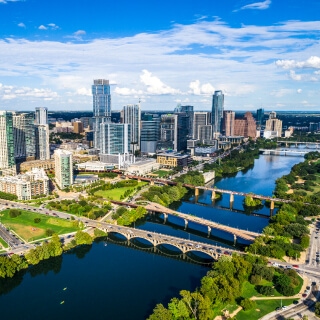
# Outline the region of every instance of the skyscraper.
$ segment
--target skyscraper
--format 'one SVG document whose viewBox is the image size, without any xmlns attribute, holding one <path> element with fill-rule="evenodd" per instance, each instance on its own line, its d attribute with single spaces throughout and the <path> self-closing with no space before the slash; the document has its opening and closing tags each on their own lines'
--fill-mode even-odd
<svg viewBox="0 0 320 320">
<path fill-rule="evenodd" d="M 154 153 L 156 152 L 157 142 L 159 140 L 160 126 L 160 117 L 156 114 L 151 114 L 153 115 L 149 115 L 145 116 L 144 120 L 141 121 L 141 130 L 140 145 L 140 149 L 142 153 Z"/>
<path fill-rule="evenodd" d="M 232 136 L 234 135 L 235 117 L 235 112 L 233 111 L 224 111 L 224 117 L 223 115 L 224 121 L 224 132 L 225 136 Z"/>
<path fill-rule="evenodd" d="M 73 184 L 73 160 L 72 153 L 66 150 L 58 149 L 54 151 L 55 167 L 55 180 L 59 188 L 63 189 Z"/>
<path fill-rule="evenodd" d="M 92 86 L 93 103 L 94 133 L 94 147 L 100 149 L 100 123 L 107 123 L 111 122 L 111 98 L 109 80 L 101 79 L 97 79 L 99 80 L 94 80 L 94 84 Z"/>
<path fill-rule="evenodd" d="M 0 165 L 0 169 L 9 169 L 15 167 L 14 148 L 13 122 L 13 116 L 11 112 L 4 111 L 0 111 Z"/>
<path fill-rule="evenodd" d="M 263 125 L 264 115 L 264 109 L 262 108 L 258 109 L 257 108 L 256 117 L 257 126 L 261 127 Z"/>
<path fill-rule="evenodd" d="M 138 104 L 136 105 L 127 105 L 123 107 L 122 114 L 122 123 L 126 124 L 130 124 L 131 126 L 130 133 L 131 131 L 131 138 L 130 136 L 131 144 L 130 149 L 133 154 L 136 150 L 140 150 L 140 128 L 141 114 L 140 105 Z"/>
<path fill-rule="evenodd" d="M 237 119 L 233 122 L 235 123 L 234 128 L 234 135 L 239 136 L 247 137 L 256 138 L 257 133 L 256 132 L 256 124 L 251 112 L 246 112 L 243 119 Z"/>
<path fill-rule="evenodd" d="M 14 151 L 16 161 L 35 160 L 36 152 L 36 141 L 35 132 L 34 117 L 32 113 L 20 113 L 12 112 L 13 118 L 13 125 L 14 145 L 15 153 Z"/>
<path fill-rule="evenodd" d="M 47 125 L 37 125 L 36 127 L 35 125 L 36 147 L 36 158 L 40 160 L 46 160 L 50 159 L 50 154 L 49 133 L 49 126 Z"/>
<path fill-rule="evenodd" d="M 35 110 L 35 124 L 38 125 L 44 125 L 48 124 L 48 112 L 47 108 L 43 107 L 36 107 Z"/>
<path fill-rule="evenodd" d="M 212 103 L 212 119 L 213 133 L 221 133 L 221 121 L 223 117 L 224 101 L 224 96 L 221 90 L 219 90 L 214 92 Z"/>
</svg>

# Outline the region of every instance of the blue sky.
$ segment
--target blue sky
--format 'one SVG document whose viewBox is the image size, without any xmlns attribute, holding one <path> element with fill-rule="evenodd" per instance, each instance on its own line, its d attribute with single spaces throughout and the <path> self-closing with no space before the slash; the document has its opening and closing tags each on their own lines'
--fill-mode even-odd
<svg viewBox="0 0 320 320">
<path fill-rule="evenodd" d="M 91 85 L 95 78 L 109 79 L 112 85 L 112 110 L 119 110 L 126 104 L 141 102 L 142 110 L 172 110 L 178 103 L 193 105 L 196 110 L 210 110 L 212 93 L 216 90 L 223 90 L 225 97 L 225 109 L 236 110 L 255 110 L 262 107 L 268 110 L 320 110 L 320 0 L 266 0 L 262 1 L 246 0 L 198 0 L 161 0 L 110 1 L 106 0 L 22 0 L 0 0 L 0 110 L 33 110 L 38 106 L 44 106 L 51 110 L 92 110 Z"/>
</svg>

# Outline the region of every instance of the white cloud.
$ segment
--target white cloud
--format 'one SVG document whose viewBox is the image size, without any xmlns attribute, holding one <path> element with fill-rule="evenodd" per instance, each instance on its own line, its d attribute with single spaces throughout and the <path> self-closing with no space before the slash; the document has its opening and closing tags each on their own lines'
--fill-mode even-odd
<svg viewBox="0 0 320 320">
<path fill-rule="evenodd" d="M 77 89 L 77 94 L 85 96 L 91 96 L 92 94 L 91 90 L 88 88 L 79 88 L 81 89 Z"/>
<path fill-rule="evenodd" d="M 14 2 L 25 1 L 23 0 L 0 0 L 0 5 L 2 3 L 3 4 L 7 4 L 9 2 Z"/>
<path fill-rule="evenodd" d="M 281 97 L 291 95 L 293 91 L 292 89 L 286 89 L 282 88 L 282 89 L 275 90 L 269 94 L 272 95 L 270 96 Z"/>
<path fill-rule="evenodd" d="M 143 93 L 143 91 L 142 90 L 138 90 L 138 91 L 134 89 L 127 88 L 123 88 L 117 87 L 114 89 L 114 93 L 115 93 L 119 95 L 125 96 L 136 95 L 142 95 Z"/>
<path fill-rule="evenodd" d="M 51 100 L 58 97 L 58 94 L 49 89 L 24 87 L 17 88 L 12 86 L 5 86 L 1 85 L 0 88 L 0 98 L 3 100 L 10 100 L 18 98 L 22 99 L 37 98 L 45 100 Z M 3 92 L 4 94 L 1 93 Z"/>
<path fill-rule="evenodd" d="M 280 60 L 276 61 L 276 65 L 279 67 L 282 67 L 283 69 L 302 68 L 309 68 L 320 69 L 320 57 L 315 56 L 311 56 L 310 58 L 304 61 L 286 60 Z"/>
<path fill-rule="evenodd" d="M 180 92 L 179 90 L 172 88 L 169 86 L 165 84 L 157 77 L 152 75 L 152 73 L 147 70 L 143 70 L 141 75 L 140 76 L 140 80 L 147 88 L 147 93 L 152 94 L 158 95 L 175 94 L 179 94 Z"/>
<path fill-rule="evenodd" d="M 37 28 L 40 30 L 46 30 L 49 28 L 45 27 L 47 26 L 41 25 Z"/>
<path fill-rule="evenodd" d="M 189 87 L 192 90 L 188 92 L 195 95 L 199 95 L 203 94 L 208 95 L 213 94 L 215 90 L 213 86 L 209 83 L 208 83 L 201 85 L 199 80 L 194 80 L 196 81 L 190 82 Z"/>
<path fill-rule="evenodd" d="M 271 3 L 271 0 L 266 0 L 262 2 L 258 2 L 250 4 L 243 6 L 238 10 L 234 10 L 234 12 L 241 10 L 249 9 L 262 10 L 268 9 Z"/>
<path fill-rule="evenodd" d="M 297 93 L 299 94 L 302 93 L 302 89 L 298 88 L 300 89 L 297 89 Z"/>
<path fill-rule="evenodd" d="M 289 76 L 292 80 L 299 81 L 302 79 L 301 75 L 297 75 L 294 70 L 290 70 Z"/>
<path fill-rule="evenodd" d="M 59 29 L 59 25 L 58 27 L 57 25 L 53 23 L 51 23 L 47 24 L 45 27 L 45 25 L 41 25 L 37 28 L 40 30 L 46 30 L 50 29 L 51 30 L 55 30 Z"/>
<path fill-rule="evenodd" d="M 17 26 L 22 28 L 26 28 L 26 25 L 24 23 L 20 22 L 20 24 L 19 22 Z"/>
</svg>

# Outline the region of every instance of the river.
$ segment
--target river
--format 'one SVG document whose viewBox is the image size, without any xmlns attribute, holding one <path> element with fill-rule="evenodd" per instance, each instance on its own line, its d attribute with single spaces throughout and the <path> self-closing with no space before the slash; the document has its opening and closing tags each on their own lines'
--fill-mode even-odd
<svg viewBox="0 0 320 320">
<path fill-rule="evenodd" d="M 182 289 L 193 290 L 198 286 L 201 278 L 208 270 L 207 266 L 187 262 L 171 257 L 146 251 L 146 243 L 142 242 L 138 244 L 141 249 L 130 246 L 116 244 L 108 239 L 87 247 L 79 248 L 56 259 L 51 259 L 20 273 L 13 278 L 0 281 L 0 297 L 1 319 L 89 319 L 136 320 L 146 319 L 157 303 L 167 303 L 172 297 L 177 296 Z M 219 188 L 271 195 L 274 188 L 274 181 L 279 177 L 290 172 L 291 166 L 303 160 L 301 157 L 261 156 L 255 162 L 254 167 L 244 172 L 239 172 L 236 176 L 223 179 L 214 183 Z M 187 200 L 175 205 L 179 211 L 205 217 L 217 222 L 251 230 L 260 230 L 268 224 L 268 208 L 261 208 L 259 217 L 241 212 L 243 199 L 235 197 L 234 207 L 236 212 L 220 208 L 229 206 L 229 200 L 226 196 L 212 205 L 209 192 L 205 192 L 198 198 L 199 204 L 195 203 L 192 195 Z M 213 234 L 208 239 L 203 230 L 197 228 L 184 230 L 183 225 L 163 224 L 160 217 L 149 217 L 144 221 L 137 223 L 135 227 L 201 241 L 221 244 L 226 247 L 234 245 L 225 235 Z M 163 253 L 168 249 L 174 248 L 163 248 Z M 220 235 L 225 239 L 218 239 Z"/>
</svg>

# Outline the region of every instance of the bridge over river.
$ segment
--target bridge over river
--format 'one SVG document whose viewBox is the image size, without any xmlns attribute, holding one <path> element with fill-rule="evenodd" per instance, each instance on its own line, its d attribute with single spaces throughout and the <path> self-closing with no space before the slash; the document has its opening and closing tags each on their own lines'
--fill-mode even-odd
<svg viewBox="0 0 320 320">
<path fill-rule="evenodd" d="M 149 203 L 143 207 L 151 213 L 159 213 L 164 215 L 165 222 L 169 215 L 179 217 L 184 220 L 185 228 L 187 228 L 189 222 L 193 222 L 208 228 L 208 235 L 210 235 L 212 228 L 218 229 L 219 230 L 224 231 L 233 235 L 236 242 L 236 238 L 241 238 L 250 241 L 254 241 L 255 238 L 261 235 L 261 233 L 230 227 L 225 225 L 214 222 L 209 220 L 175 211 L 160 205 L 156 203 L 148 202 Z M 111 200 L 112 203 L 124 206 L 129 206 L 135 208 L 139 205 L 136 204 L 129 203 L 127 202 L 115 201 Z"/>
<path fill-rule="evenodd" d="M 89 219 L 88 218 L 88 222 L 87 226 L 95 227 L 100 229 L 107 233 L 117 233 L 123 236 L 128 240 L 139 239 L 143 239 L 149 242 L 152 246 L 157 247 L 164 245 L 170 245 L 180 250 L 183 254 L 187 254 L 189 252 L 194 252 L 198 251 L 206 254 L 215 260 L 217 260 L 220 256 L 225 255 L 231 255 L 234 253 L 241 254 L 245 254 L 244 252 L 232 249 L 223 249 L 220 247 L 210 244 L 181 238 L 163 234 L 161 234 L 144 230 L 110 224 L 103 222 L 94 221 Z"/>
</svg>

